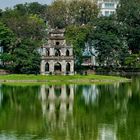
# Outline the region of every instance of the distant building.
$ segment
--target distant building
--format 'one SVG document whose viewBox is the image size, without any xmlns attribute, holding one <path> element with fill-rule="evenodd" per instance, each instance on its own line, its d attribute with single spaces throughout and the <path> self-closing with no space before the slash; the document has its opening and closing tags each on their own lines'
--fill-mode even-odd
<svg viewBox="0 0 140 140">
<path fill-rule="evenodd" d="M 74 62 L 73 51 L 73 47 L 71 45 L 67 45 L 64 35 L 65 30 L 63 29 L 53 29 L 49 32 L 48 39 L 48 44 L 42 47 L 42 55 L 41 66 L 41 70 L 40 70 L 42 75 L 48 74 L 57 75 L 55 74 L 67 75 L 65 74 L 73 75 L 74 73 Z"/>
<path fill-rule="evenodd" d="M 100 9 L 100 15 L 103 16 L 109 16 L 115 13 L 117 8 L 117 6 L 119 2 L 119 0 L 97 0 L 97 3 Z"/>
<path fill-rule="evenodd" d="M 96 61 L 97 53 L 95 49 L 94 48 L 93 46 L 92 49 L 90 47 L 88 43 L 85 43 L 85 48 L 82 55 L 83 57 L 83 61 L 82 66 L 89 68 L 93 68 L 93 67 L 98 65 Z"/>
</svg>

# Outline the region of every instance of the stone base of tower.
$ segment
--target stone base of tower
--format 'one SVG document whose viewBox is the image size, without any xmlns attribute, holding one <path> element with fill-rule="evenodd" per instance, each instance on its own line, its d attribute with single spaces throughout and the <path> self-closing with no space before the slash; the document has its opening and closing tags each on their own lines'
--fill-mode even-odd
<svg viewBox="0 0 140 140">
<path fill-rule="evenodd" d="M 74 75 L 74 61 L 72 60 L 68 62 L 66 60 L 60 61 L 53 60 L 47 61 L 43 60 L 41 61 L 40 74 L 43 75 Z"/>
</svg>

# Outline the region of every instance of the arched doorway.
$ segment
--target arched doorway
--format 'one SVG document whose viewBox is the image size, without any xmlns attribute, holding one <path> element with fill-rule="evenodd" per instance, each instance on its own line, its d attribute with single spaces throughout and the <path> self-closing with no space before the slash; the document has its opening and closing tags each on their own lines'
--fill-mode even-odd
<svg viewBox="0 0 140 140">
<path fill-rule="evenodd" d="M 66 56 L 70 56 L 70 53 L 68 49 L 66 52 Z"/>
<path fill-rule="evenodd" d="M 49 63 L 46 63 L 45 67 L 45 71 L 48 72 L 49 72 Z"/>
<path fill-rule="evenodd" d="M 61 64 L 57 62 L 54 66 L 54 71 L 57 72 L 61 72 Z"/>
<path fill-rule="evenodd" d="M 59 49 L 55 49 L 55 56 L 61 56 L 61 53 Z"/>
<path fill-rule="evenodd" d="M 66 66 L 66 72 L 69 73 L 70 71 L 70 63 L 67 63 Z"/>
</svg>

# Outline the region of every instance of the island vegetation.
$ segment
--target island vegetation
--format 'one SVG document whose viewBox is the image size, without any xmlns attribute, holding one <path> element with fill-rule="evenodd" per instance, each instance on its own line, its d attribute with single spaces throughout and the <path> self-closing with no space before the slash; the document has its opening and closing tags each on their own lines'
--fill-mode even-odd
<svg viewBox="0 0 140 140">
<path fill-rule="evenodd" d="M 83 60 L 82 53 L 85 47 L 85 43 L 89 44 L 91 50 L 94 48 L 97 52 L 98 55 L 96 57 L 98 64 L 98 69 L 106 69 L 110 71 L 118 69 L 140 69 L 140 0 L 120 0 L 116 13 L 108 17 L 99 16 L 99 12 L 100 10 L 95 2 L 91 2 L 90 0 L 80 0 L 82 1 L 73 0 L 69 2 L 65 2 L 61 0 L 57 0 L 59 1 L 55 1 L 50 5 L 43 5 L 36 2 L 16 5 L 12 9 L 8 8 L 4 10 L 0 10 L 0 46 L 3 46 L 3 52 L 0 57 L 2 63 L 1 68 L 9 71 L 16 74 L 39 74 L 40 68 L 40 63 L 41 57 L 39 51 L 40 46 L 47 43 L 47 34 L 49 28 L 65 28 L 66 30 L 65 36 L 67 41 L 73 45 L 74 49 L 75 62 L 75 66 L 76 70 L 81 69 L 81 65 Z M 25 79 L 36 80 L 44 80 L 60 79 L 65 80 L 72 78 L 77 78 L 84 81 L 84 77 L 88 77 L 88 79 L 105 80 L 111 80 L 116 78 L 112 77 L 100 77 L 95 75 L 83 76 L 67 76 L 63 77 L 57 76 L 51 76 L 19 75 L 9 75 L 5 76 L 0 76 L 0 79 L 7 80 L 16 80 L 20 79 L 27 80 Z M 117 77 L 116 80 L 121 79 Z"/>
</svg>

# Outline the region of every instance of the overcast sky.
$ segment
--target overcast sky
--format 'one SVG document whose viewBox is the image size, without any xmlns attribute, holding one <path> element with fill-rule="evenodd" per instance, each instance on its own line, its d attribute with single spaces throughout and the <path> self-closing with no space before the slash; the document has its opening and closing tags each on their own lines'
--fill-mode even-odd
<svg viewBox="0 0 140 140">
<path fill-rule="evenodd" d="M 31 2 L 38 2 L 42 4 L 50 4 L 52 0 L 0 0 L 0 9 L 3 9 L 7 7 L 11 7 L 15 5 L 20 3 Z"/>
</svg>

